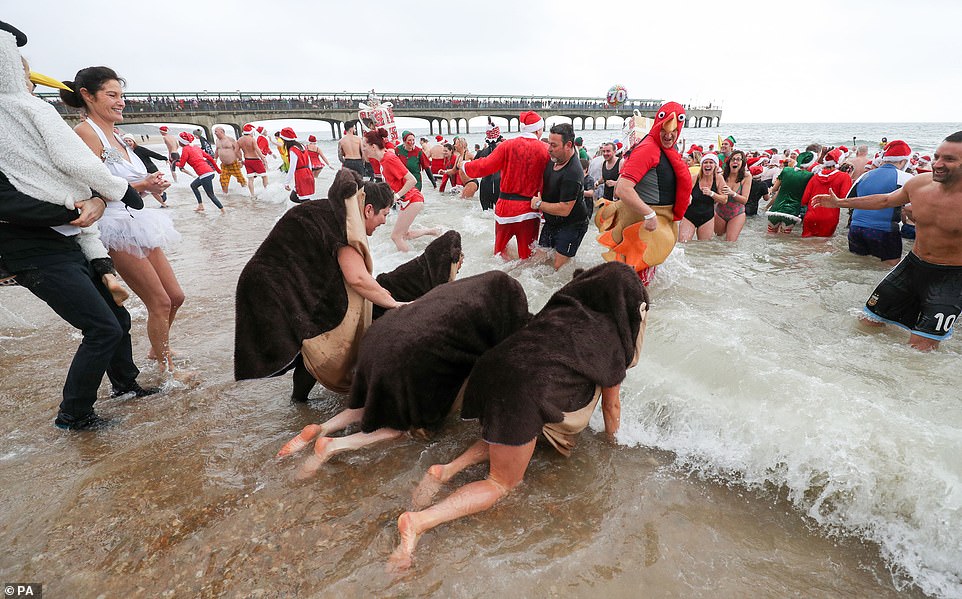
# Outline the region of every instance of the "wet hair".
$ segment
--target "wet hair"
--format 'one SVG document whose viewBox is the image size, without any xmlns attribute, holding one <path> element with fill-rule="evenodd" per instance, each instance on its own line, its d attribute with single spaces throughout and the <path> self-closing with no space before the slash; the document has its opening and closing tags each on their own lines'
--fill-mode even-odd
<svg viewBox="0 0 962 599">
<path fill-rule="evenodd" d="M 736 154 L 740 154 L 742 159 L 740 168 L 737 177 L 740 182 L 743 179 L 746 173 L 747 165 L 745 154 L 742 150 L 733 150 L 726 161 L 724 168 L 724 176 L 727 181 L 731 173 L 731 165 L 732 159 Z"/>
<path fill-rule="evenodd" d="M 944 139 L 945 142 L 956 143 L 962 142 L 962 131 L 958 131 L 948 136 Z"/>
<path fill-rule="evenodd" d="M 556 134 L 561 136 L 563 145 L 571 142 L 573 145 L 575 137 L 572 125 L 567 123 L 560 123 L 553 126 L 549 129 L 549 134 Z"/>
<path fill-rule="evenodd" d="M 127 82 L 112 69 L 105 66 L 96 66 L 82 69 L 78 71 L 73 81 L 62 82 L 74 91 L 60 90 L 60 99 L 68 106 L 75 108 L 86 108 L 80 89 L 85 89 L 93 96 L 103 88 L 104 84 L 114 80 L 119 82 L 121 86 L 125 86 Z"/>
<path fill-rule="evenodd" d="M 365 132 L 363 136 L 364 140 L 370 145 L 376 146 L 380 149 L 385 149 L 385 140 L 388 136 L 388 132 L 384 128 L 379 128 L 376 130 L 370 130 Z"/>
<path fill-rule="evenodd" d="M 806 148 L 805 151 L 809 151 L 814 153 L 817 154 L 821 151 L 822 147 L 822 145 L 817 143 L 811 143 L 813 144 L 809 144 Z"/>
<path fill-rule="evenodd" d="M 356 120 L 349 120 L 344 122 L 344 126 L 345 130 L 349 130 L 353 129 L 356 125 L 358 121 Z"/>
<path fill-rule="evenodd" d="M 372 206 L 376 213 L 392 206 L 394 202 L 393 191 L 387 183 L 379 182 L 367 182 L 362 185 L 365 192 L 365 206 Z"/>
</svg>

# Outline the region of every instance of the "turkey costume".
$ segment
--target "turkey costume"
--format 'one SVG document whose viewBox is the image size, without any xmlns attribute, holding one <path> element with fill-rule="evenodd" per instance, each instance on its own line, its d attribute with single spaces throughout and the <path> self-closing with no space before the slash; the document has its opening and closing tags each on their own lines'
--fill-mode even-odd
<svg viewBox="0 0 962 599">
<path fill-rule="evenodd" d="M 541 215 L 539 211 L 531 208 L 531 199 L 542 191 L 544 169 L 551 160 L 547 148 L 534 133 L 544 129 L 544 121 L 536 112 L 527 111 L 520 114 L 521 136 L 502 143 L 488 156 L 463 163 L 464 172 L 472 179 L 484 177 L 500 171 L 501 177 L 499 198 L 495 206 L 495 239 L 494 254 L 503 255 L 511 238 L 516 236 L 519 258 L 524 259 L 531 255 L 531 246 L 538 238 Z"/>
<path fill-rule="evenodd" d="M 621 168 L 620 177 L 630 181 L 641 199 L 655 210 L 658 225 L 655 231 L 650 232 L 645 229 L 643 215 L 620 200 L 603 200 L 595 218 L 596 225 L 601 233 L 597 241 L 610 250 L 601 255 L 605 260 L 624 262 L 633 267 L 647 286 L 652 279 L 657 265 L 665 261 L 678 239 L 678 223 L 683 217 L 689 204 L 692 185 L 691 172 L 676 147 L 663 148 L 660 140 L 662 131 L 681 133 L 686 115 L 683 106 L 675 102 L 668 102 L 661 107 L 648 134 L 630 150 Z"/>
</svg>

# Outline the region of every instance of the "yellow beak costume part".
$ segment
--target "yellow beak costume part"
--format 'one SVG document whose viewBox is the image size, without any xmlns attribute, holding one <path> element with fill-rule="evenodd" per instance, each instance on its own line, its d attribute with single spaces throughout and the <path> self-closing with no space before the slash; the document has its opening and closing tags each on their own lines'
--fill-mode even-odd
<svg viewBox="0 0 962 599">
<path fill-rule="evenodd" d="M 36 85 L 41 85 L 73 92 L 71 88 L 60 81 L 48 76 L 34 71 L 30 71 L 30 81 Z"/>
</svg>

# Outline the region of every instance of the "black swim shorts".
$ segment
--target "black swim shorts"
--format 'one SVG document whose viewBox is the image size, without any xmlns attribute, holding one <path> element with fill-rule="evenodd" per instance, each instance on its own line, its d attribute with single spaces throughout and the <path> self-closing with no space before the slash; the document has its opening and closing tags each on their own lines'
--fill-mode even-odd
<svg viewBox="0 0 962 599">
<path fill-rule="evenodd" d="M 364 168 L 365 162 L 361 159 L 344 159 L 343 166 L 352 170 L 363 176 L 364 174 Z"/>
<path fill-rule="evenodd" d="M 546 223 L 542 228 L 538 246 L 546 248 L 552 248 L 562 255 L 570 258 L 575 256 L 588 229 L 588 223 L 586 219 L 585 221 L 561 225 L 553 225 Z"/>
<path fill-rule="evenodd" d="M 891 323 L 911 331 L 918 336 L 939 341 L 949 338 L 956 320 L 962 311 L 962 266 L 951 266 L 931 264 L 922 260 L 910 251 L 877 287 L 867 302 L 864 310 L 871 319 Z"/>
</svg>

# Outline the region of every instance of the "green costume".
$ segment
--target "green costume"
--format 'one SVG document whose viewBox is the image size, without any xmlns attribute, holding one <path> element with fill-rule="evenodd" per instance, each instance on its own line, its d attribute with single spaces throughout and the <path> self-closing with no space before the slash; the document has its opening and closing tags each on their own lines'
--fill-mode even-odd
<svg viewBox="0 0 962 599">
<path fill-rule="evenodd" d="M 800 215 L 801 209 L 801 201 L 808 183 L 813 174 L 806 169 L 795 167 L 784 167 L 776 179 L 781 182 L 775 199 L 767 214 L 769 222 L 773 225 L 781 225 L 791 226 L 801 221 Z M 815 158 L 811 152 L 805 152 L 798 157 L 798 164 L 807 165 Z"/>
</svg>

